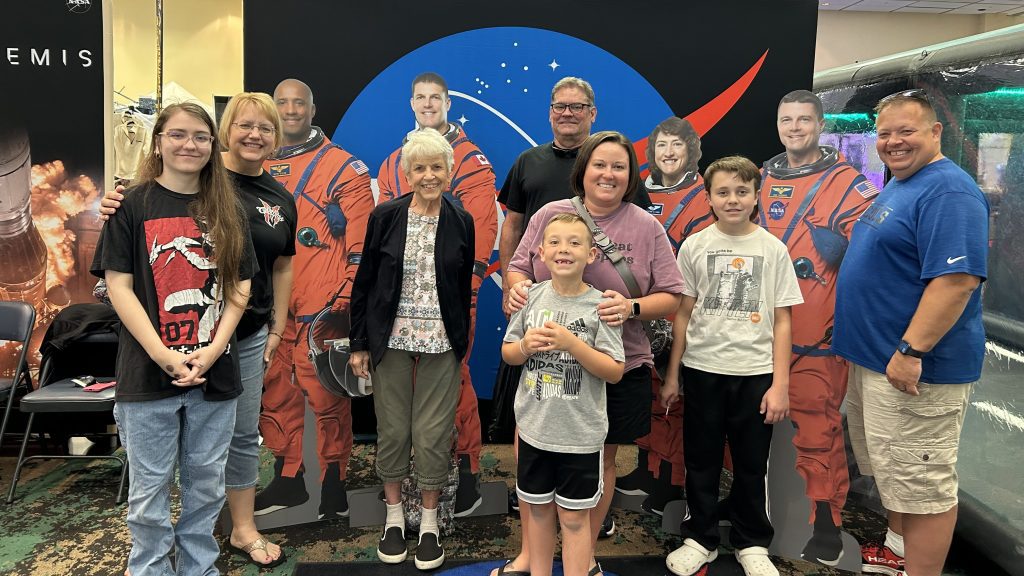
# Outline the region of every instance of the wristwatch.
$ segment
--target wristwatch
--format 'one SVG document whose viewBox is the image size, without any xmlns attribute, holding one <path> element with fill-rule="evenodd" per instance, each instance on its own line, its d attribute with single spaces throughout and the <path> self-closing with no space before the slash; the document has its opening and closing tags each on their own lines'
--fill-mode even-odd
<svg viewBox="0 0 1024 576">
<path fill-rule="evenodd" d="M 638 318 L 640 314 L 640 302 L 636 299 L 631 299 L 632 312 L 631 313 L 630 318 Z"/>
<path fill-rule="evenodd" d="M 902 339 L 897 347 L 897 351 L 902 354 L 908 356 L 916 358 L 923 358 L 925 352 L 920 351 L 913 348 L 909 343 Z"/>
</svg>

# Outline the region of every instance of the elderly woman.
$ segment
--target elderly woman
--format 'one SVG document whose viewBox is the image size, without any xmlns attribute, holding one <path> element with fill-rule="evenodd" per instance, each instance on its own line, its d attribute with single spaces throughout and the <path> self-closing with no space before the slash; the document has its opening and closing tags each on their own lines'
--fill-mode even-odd
<svg viewBox="0 0 1024 576">
<path fill-rule="evenodd" d="M 609 430 L 604 449 L 604 493 L 597 507 L 591 510 L 590 525 L 592 546 L 596 545 L 598 531 L 610 507 L 616 477 L 615 460 L 617 445 L 631 443 L 650 432 L 652 351 L 641 321 L 662 318 L 676 310 L 681 299 L 683 280 L 675 262 L 672 249 L 662 226 L 653 216 L 630 202 L 640 187 L 637 159 L 631 142 L 620 133 L 605 131 L 590 136 L 581 147 L 570 178 L 571 191 L 581 199 L 585 209 L 625 259 L 643 296 L 632 299 L 621 275 L 607 257 L 602 257 L 585 268 L 583 281 L 602 291 L 605 299 L 598 307 L 600 318 L 611 325 L 622 325 L 626 372 L 619 383 L 606 386 Z M 572 200 L 559 200 L 543 206 L 531 220 L 510 263 L 508 275 L 510 307 L 517 310 L 525 304 L 527 289 L 533 282 L 550 279 L 550 274 L 539 254 L 544 223 L 558 213 L 576 212 Z M 525 540 L 520 555 L 504 568 L 505 575 L 529 571 L 529 544 Z M 520 501 L 522 522 L 529 522 L 529 505 Z M 600 568 L 595 562 L 589 574 L 600 574 Z"/>
<path fill-rule="evenodd" d="M 454 152 L 444 137 L 431 128 L 411 133 L 401 151 L 401 165 L 413 192 L 380 205 L 370 214 L 361 262 L 352 292 L 351 313 L 351 366 L 355 374 L 366 378 L 373 374 L 375 407 L 378 423 L 376 472 L 384 483 L 387 511 L 384 531 L 376 554 L 384 563 L 400 563 L 406 559 L 405 524 L 401 501 L 401 482 L 410 472 L 410 447 L 415 450 L 418 486 L 422 493 L 422 515 L 415 564 L 421 571 L 436 568 L 446 559 L 438 537 L 437 508 L 440 491 L 448 476 L 451 434 L 460 387 L 459 366 L 467 351 L 474 251 L 474 224 L 471 216 L 443 193 L 449 188 Z"/>
</svg>

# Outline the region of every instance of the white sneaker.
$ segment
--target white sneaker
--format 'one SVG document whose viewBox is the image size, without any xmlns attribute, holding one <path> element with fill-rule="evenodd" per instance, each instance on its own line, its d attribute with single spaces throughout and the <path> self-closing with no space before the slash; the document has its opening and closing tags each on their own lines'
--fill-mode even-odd
<svg viewBox="0 0 1024 576">
<path fill-rule="evenodd" d="M 688 538 L 684 540 L 683 545 L 672 552 L 666 558 L 666 567 L 674 574 L 681 576 L 690 576 L 699 571 L 701 567 L 715 560 L 718 555 L 717 549 L 713 550 L 706 549 L 693 539 Z"/>
<path fill-rule="evenodd" d="M 746 576 L 779 576 L 779 572 L 768 556 L 768 551 L 765 547 L 754 546 L 741 549 L 736 551 L 736 558 L 743 569 Z"/>
</svg>

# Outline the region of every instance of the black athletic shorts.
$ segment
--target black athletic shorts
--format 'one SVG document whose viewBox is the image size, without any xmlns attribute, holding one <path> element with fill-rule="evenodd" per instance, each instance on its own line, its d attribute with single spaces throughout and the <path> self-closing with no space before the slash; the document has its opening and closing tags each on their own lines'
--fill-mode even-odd
<svg viewBox="0 0 1024 576">
<path fill-rule="evenodd" d="M 651 429 L 652 383 L 650 366 L 642 365 L 626 372 L 618 383 L 612 384 L 606 383 L 607 411 L 609 423 L 609 431 L 605 441 L 605 445 L 620 444 L 631 444 L 637 439 L 649 434 Z"/>
<path fill-rule="evenodd" d="M 560 507 L 571 510 L 581 510 L 595 508 L 603 492 L 603 450 L 584 454 L 552 452 L 533 447 L 520 436 L 519 441 L 516 488 L 519 499 L 529 504 L 547 504 L 553 501 Z"/>
</svg>

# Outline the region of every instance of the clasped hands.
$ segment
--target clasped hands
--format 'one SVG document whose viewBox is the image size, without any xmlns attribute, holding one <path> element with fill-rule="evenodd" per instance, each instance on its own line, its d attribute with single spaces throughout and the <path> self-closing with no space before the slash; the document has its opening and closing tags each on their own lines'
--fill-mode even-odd
<svg viewBox="0 0 1024 576">
<path fill-rule="evenodd" d="M 172 385 L 180 387 L 190 387 L 205 384 L 206 380 L 203 376 L 222 353 L 211 346 L 204 346 L 188 354 L 165 348 L 153 360 L 160 366 L 162 370 L 173 378 Z"/>
</svg>

